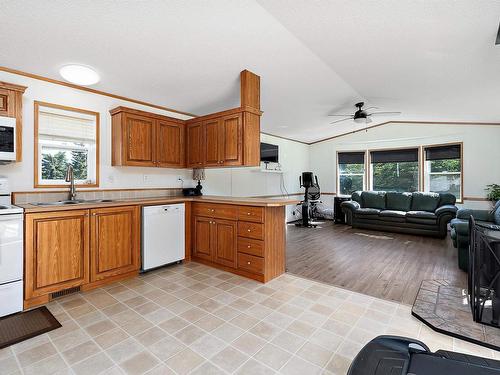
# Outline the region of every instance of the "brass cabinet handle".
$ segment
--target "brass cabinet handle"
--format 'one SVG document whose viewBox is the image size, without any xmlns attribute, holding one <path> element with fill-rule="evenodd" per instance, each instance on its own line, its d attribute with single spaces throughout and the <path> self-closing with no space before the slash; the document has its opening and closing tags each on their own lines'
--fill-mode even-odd
<svg viewBox="0 0 500 375">
<path fill-rule="evenodd" d="M 252 263 L 249 261 L 248 260 L 247 265 L 250 265 Z"/>
<path fill-rule="evenodd" d="M 251 245 L 247 245 L 247 248 L 250 249 L 251 247 Z"/>
<path fill-rule="evenodd" d="M 247 232 L 251 232 L 251 230 L 249 229 L 247 229 Z"/>
<path fill-rule="evenodd" d="M 248 212 L 247 215 L 250 216 L 251 214 L 251 212 Z"/>
</svg>

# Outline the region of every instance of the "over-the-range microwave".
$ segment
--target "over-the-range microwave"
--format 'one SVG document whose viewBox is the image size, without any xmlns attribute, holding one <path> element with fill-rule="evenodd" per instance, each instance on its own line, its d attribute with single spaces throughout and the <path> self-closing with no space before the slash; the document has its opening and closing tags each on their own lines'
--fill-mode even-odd
<svg viewBox="0 0 500 375">
<path fill-rule="evenodd" d="M 0 116 L 0 162 L 5 161 L 12 161 L 16 160 L 16 118 Z"/>
</svg>

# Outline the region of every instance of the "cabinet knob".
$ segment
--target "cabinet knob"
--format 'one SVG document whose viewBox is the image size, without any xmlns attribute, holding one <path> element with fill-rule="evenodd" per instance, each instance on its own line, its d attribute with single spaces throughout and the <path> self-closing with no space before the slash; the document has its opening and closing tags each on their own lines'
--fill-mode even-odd
<svg viewBox="0 0 500 375">
<path fill-rule="evenodd" d="M 249 216 L 252 214 L 249 212 L 246 214 Z"/>
<path fill-rule="evenodd" d="M 252 263 L 249 261 L 248 260 L 247 265 L 250 265 Z"/>
<path fill-rule="evenodd" d="M 213 220 L 212 224 L 216 224 L 215 220 L 214 222 Z"/>
<path fill-rule="evenodd" d="M 247 229 L 247 232 L 251 232 L 251 229 Z"/>
<path fill-rule="evenodd" d="M 247 245 L 247 248 L 250 249 L 251 247 L 251 245 Z"/>
</svg>

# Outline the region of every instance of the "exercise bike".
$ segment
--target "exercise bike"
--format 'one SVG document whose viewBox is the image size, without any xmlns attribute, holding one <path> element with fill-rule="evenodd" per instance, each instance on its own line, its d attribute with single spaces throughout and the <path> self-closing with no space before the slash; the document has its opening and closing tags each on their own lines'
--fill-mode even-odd
<svg viewBox="0 0 500 375">
<path fill-rule="evenodd" d="M 317 176 L 314 176 L 312 172 L 303 172 L 301 177 L 299 175 L 299 184 L 301 188 L 305 188 L 304 200 L 300 203 L 301 209 L 302 218 L 300 223 L 294 224 L 299 227 L 316 228 L 318 224 L 314 224 L 311 220 L 311 205 L 314 209 L 316 203 L 319 202 L 320 190 L 318 181 Z"/>
</svg>

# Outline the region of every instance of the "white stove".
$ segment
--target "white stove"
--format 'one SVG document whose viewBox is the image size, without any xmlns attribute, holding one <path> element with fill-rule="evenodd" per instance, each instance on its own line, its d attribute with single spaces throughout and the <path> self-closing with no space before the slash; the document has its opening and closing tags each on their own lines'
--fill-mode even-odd
<svg viewBox="0 0 500 375">
<path fill-rule="evenodd" d="M 7 179 L 0 176 L 0 317 L 18 312 L 23 310 L 23 213 L 23 209 L 17 206 L 11 205 L 11 196 Z"/>
</svg>

